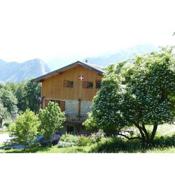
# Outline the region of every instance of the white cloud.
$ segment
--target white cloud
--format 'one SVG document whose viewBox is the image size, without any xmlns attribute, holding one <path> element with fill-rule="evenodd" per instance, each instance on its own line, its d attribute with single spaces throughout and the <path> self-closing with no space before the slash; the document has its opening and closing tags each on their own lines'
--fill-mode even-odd
<svg viewBox="0 0 175 175">
<path fill-rule="evenodd" d="M 37 57 L 47 59 L 54 57 L 58 57 L 87 56 L 97 54 L 104 52 L 111 51 L 130 46 L 143 43 L 152 43 L 158 45 L 166 44 L 173 41 L 172 33 L 175 31 L 175 25 L 174 20 L 175 14 L 173 1 L 167 0 L 158 1 L 154 0 L 127 0 L 72 0 L 29 0 L 8 0 L 4 1 L 0 1 L 0 58 L 8 60 L 16 60 L 21 61 Z"/>
</svg>

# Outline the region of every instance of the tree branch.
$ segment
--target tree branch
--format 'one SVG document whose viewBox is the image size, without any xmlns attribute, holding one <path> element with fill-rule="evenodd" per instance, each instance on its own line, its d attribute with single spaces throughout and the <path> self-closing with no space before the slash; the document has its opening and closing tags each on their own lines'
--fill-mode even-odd
<svg viewBox="0 0 175 175">
<path fill-rule="evenodd" d="M 120 133 L 117 134 L 121 136 L 122 136 L 129 140 L 140 139 L 142 138 L 138 137 L 130 137 Z"/>
</svg>

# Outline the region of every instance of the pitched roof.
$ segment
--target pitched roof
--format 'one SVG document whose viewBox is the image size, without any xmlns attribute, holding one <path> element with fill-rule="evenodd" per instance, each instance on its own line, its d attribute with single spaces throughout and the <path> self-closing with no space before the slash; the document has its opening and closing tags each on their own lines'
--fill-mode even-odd
<svg viewBox="0 0 175 175">
<path fill-rule="evenodd" d="M 78 65 L 80 65 L 88 69 L 93 70 L 102 75 L 104 72 L 104 71 L 101 67 L 94 65 L 93 65 L 79 61 L 77 61 L 73 63 L 61 68 L 46 74 L 42 76 L 36 78 L 31 81 L 39 81 L 37 82 L 43 81 L 43 80 L 58 74 L 59 73 L 60 73 L 69 69 L 76 67 Z"/>
</svg>

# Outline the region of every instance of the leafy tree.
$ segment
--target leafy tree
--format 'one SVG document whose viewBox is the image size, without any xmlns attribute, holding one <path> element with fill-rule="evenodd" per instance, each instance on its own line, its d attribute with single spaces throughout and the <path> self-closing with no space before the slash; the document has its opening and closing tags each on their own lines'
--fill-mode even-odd
<svg viewBox="0 0 175 175">
<path fill-rule="evenodd" d="M 174 123 L 175 110 L 174 106 L 175 98 L 174 100 L 175 94 L 175 60 L 171 49 L 162 49 L 161 51 L 149 54 L 142 57 L 137 57 L 133 67 L 126 68 L 126 72 L 124 73 L 125 79 L 124 83 L 126 87 L 125 89 L 126 93 L 122 94 L 124 98 L 122 106 L 123 115 L 127 121 L 131 124 L 137 127 L 140 133 L 143 142 L 148 144 L 152 143 L 157 131 L 158 125 L 166 123 Z M 146 125 L 150 125 L 153 127 L 151 133 L 146 127 Z"/>
<path fill-rule="evenodd" d="M 18 102 L 17 106 L 19 110 L 20 111 L 24 112 L 25 110 L 29 109 L 35 112 L 38 112 L 39 110 L 40 104 L 39 100 L 41 89 L 40 85 L 37 83 L 30 81 L 26 81 L 28 82 L 22 82 L 14 85 L 8 84 L 8 86 L 10 86 L 13 91 L 15 95 L 18 100 Z"/>
<path fill-rule="evenodd" d="M 41 94 L 41 87 L 38 83 L 30 81 L 28 82 L 27 83 L 25 87 L 24 88 L 25 94 L 24 98 L 25 97 L 26 106 L 31 110 L 35 112 L 38 112 L 40 107 L 40 103 L 39 98 Z"/>
<path fill-rule="evenodd" d="M 88 122 L 93 120 L 93 123 L 96 123 L 98 128 L 104 130 L 107 135 L 112 135 L 118 133 L 127 123 L 123 119 L 121 116 L 121 110 L 120 110 L 122 95 L 121 96 L 122 90 L 121 92 L 122 88 L 120 86 L 120 82 L 122 79 L 120 75 L 119 74 L 125 62 L 124 62 L 117 65 L 112 65 L 110 66 L 106 69 L 106 73 L 103 78 L 101 87 L 97 94 L 94 98 L 93 100 L 92 111 L 89 116 L 87 122 L 86 120 L 85 124 L 92 124 Z M 87 130 L 88 129 L 89 125 L 86 125 Z"/>
<path fill-rule="evenodd" d="M 123 64 L 117 65 L 112 67 L 113 71 L 107 71 L 106 75 L 103 80 L 101 89 L 97 95 L 94 99 L 92 111 L 92 115 L 96 121 L 98 127 L 103 129 L 108 130 L 112 129 L 112 132 L 118 131 L 127 126 L 133 126 L 137 127 L 140 133 L 140 138 L 144 144 L 148 144 L 152 143 L 157 131 L 158 125 L 165 123 L 170 123 L 174 122 L 174 114 L 175 110 L 174 106 L 175 98 L 175 60 L 171 49 L 162 49 L 161 51 L 138 57 L 132 62 L 126 62 Z M 153 127 L 152 131 L 148 131 L 147 124 Z"/>
<path fill-rule="evenodd" d="M 41 88 L 39 84 L 39 83 L 34 82 L 30 81 L 23 81 L 25 82 L 15 83 L 9 83 L 9 82 L 3 85 L 1 83 L 0 88 L 0 98 L 4 106 L 7 107 L 8 110 L 10 114 L 16 113 L 17 111 L 17 107 L 19 110 L 19 112 L 23 112 L 29 109 L 35 112 L 37 112 L 39 111 L 40 103 L 39 99 L 40 97 Z"/>
<path fill-rule="evenodd" d="M 17 107 L 17 99 L 11 90 L 6 90 L 8 89 L 1 88 L 0 91 L 0 98 L 2 103 L 5 108 L 7 108 L 7 110 L 11 115 L 12 116 L 16 115 L 18 110 Z"/>
<path fill-rule="evenodd" d="M 40 129 L 41 133 L 44 135 L 45 139 L 46 139 L 50 140 L 52 136 L 55 132 L 56 131 L 62 128 L 65 121 L 65 116 L 63 112 L 61 112 L 61 110 L 57 103 L 51 102 L 49 102 L 48 106 L 46 108 L 42 109 L 40 109 L 39 114 L 38 116 L 41 122 Z"/>
<path fill-rule="evenodd" d="M 36 136 L 38 133 L 38 128 L 40 124 L 40 123 L 37 116 L 31 111 L 30 110 L 26 110 L 24 113 L 17 117 L 16 121 L 12 124 L 10 126 L 10 136 L 13 136 L 14 138 L 15 143 L 24 144 L 25 146 L 29 145 L 29 146 L 33 144 L 36 138 Z"/>
<path fill-rule="evenodd" d="M 2 103 L 0 103 L 0 128 L 1 128 L 4 120 L 9 118 L 10 115 L 8 111 L 7 112 L 7 108 L 4 107 Z"/>
</svg>

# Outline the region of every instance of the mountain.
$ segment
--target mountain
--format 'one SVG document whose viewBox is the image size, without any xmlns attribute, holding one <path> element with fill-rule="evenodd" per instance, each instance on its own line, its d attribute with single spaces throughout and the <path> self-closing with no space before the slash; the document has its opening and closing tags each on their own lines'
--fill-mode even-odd
<svg viewBox="0 0 175 175">
<path fill-rule="evenodd" d="M 143 44 L 145 45 L 138 45 L 134 47 L 122 50 L 117 51 L 119 52 L 113 53 L 107 53 L 100 56 L 95 57 L 91 57 L 84 59 L 89 61 L 87 63 L 94 64 L 104 67 L 108 65 L 112 64 L 129 59 L 132 59 L 134 56 L 139 55 L 140 55 L 152 52 L 158 50 L 158 47 L 157 47 L 153 45 L 147 44 Z"/>
<path fill-rule="evenodd" d="M 115 51 L 113 53 L 109 52 L 110 53 L 101 54 L 96 56 L 84 57 L 78 57 L 74 56 L 70 57 L 62 57 L 49 58 L 48 63 L 49 67 L 53 70 L 54 70 L 67 65 L 78 60 L 83 61 L 88 60 L 88 63 L 98 65 L 102 67 L 108 66 L 108 65 L 119 62 L 124 60 L 131 59 L 136 55 L 145 54 L 154 51 L 158 50 L 158 47 L 151 44 L 141 44 L 139 45 L 138 45 L 128 48 Z"/>
<path fill-rule="evenodd" d="M 34 59 L 22 63 L 14 62 L 7 62 L 3 60 L 0 60 L 0 82 L 19 82 L 24 80 L 28 80 L 42 75 L 49 72 L 50 70 L 47 64 L 40 59 Z"/>
<path fill-rule="evenodd" d="M 40 59 L 35 59 L 27 61 L 22 63 L 14 62 L 7 62 L 3 60 L 0 59 L 0 82 L 19 82 L 24 80 L 28 80 L 42 75 L 48 73 L 50 70 L 48 66 L 45 62 Z M 88 60 L 88 63 L 98 65 L 102 67 L 128 59 L 132 59 L 135 55 L 138 55 L 148 53 L 153 51 L 158 50 L 158 47 L 149 44 L 145 44 L 143 45 L 139 45 L 131 48 L 120 50 L 116 52 L 112 53 L 108 53 L 97 56 L 84 58 L 85 59 L 80 59 L 78 60 L 83 61 Z M 52 70 L 57 69 L 68 64 L 69 64 L 74 61 L 77 61 L 77 58 L 63 58 L 61 59 L 55 58 L 53 59 L 49 59 L 49 66 L 50 66 Z"/>
</svg>

